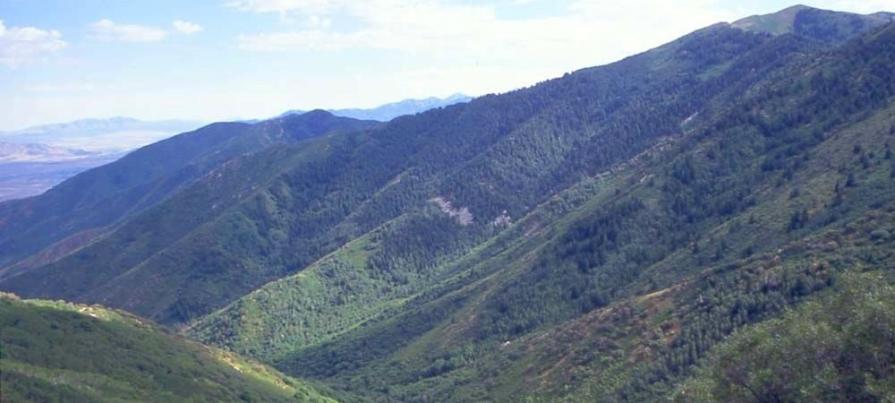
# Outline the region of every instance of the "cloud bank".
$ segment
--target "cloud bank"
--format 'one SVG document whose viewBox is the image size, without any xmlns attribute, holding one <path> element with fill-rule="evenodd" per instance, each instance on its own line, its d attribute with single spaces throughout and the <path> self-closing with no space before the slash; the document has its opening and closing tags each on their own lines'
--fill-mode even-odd
<svg viewBox="0 0 895 403">
<path fill-rule="evenodd" d="M 45 30 L 33 27 L 6 27 L 2 20 L 0 20 L 0 63 L 9 67 L 17 67 L 36 60 L 61 50 L 67 46 L 66 42 L 62 40 L 62 36 L 57 30 Z"/>
</svg>

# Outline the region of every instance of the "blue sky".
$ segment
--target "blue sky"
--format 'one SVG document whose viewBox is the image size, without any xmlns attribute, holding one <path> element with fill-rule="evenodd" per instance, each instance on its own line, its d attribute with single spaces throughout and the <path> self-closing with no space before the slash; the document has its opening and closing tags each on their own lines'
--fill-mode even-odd
<svg viewBox="0 0 895 403">
<path fill-rule="evenodd" d="M 198 119 L 207 121 L 270 116 L 288 109 L 366 107 L 411 97 L 445 96 L 458 92 L 474 95 L 511 90 L 584 67 L 604 64 L 658 45 L 711 23 L 776 11 L 793 4 L 785 1 L 675 0 L 499 0 L 491 1 L 451 0 L 0 0 L 0 130 L 91 117 L 130 116 L 146 119 Z M 817 7 L 860 12 L 895 10 L 895 0 L 819 0 L 806 3 Z"/>
</svg>

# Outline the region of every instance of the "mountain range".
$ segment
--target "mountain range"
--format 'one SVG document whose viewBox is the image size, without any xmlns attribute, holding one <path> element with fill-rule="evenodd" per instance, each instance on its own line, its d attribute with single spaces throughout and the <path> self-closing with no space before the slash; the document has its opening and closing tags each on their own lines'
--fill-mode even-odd
<svg viewBox="0 0 895 403">
<path fill-rule="evenodd" d="M 893 268 L 895 257 L 895 26 L 892 13 L 861 15 L 798 6 L 775 13 L 706 27 L 659 47 L 604 66 L 583 69 L 528 87 L 383 121 L 354 119 L 319 110 L 250 123 L 217 123 L 143 147 L 110 164 L 81 173 L 37 197 L 0 203 L 0 289 L 27 298 L 102 305 L 162 333 L 171 332 L 255 366 L 310 396 L 347 401 L 883 401 L 895 395 Z M 47 371 L 13 372 L 25 394 L 40 389 Z M 8 299 L 0 308 L 25 310 L 48 302 Z M 15 368 L 37 365 L 19 348 Z M 209 387 L 223 383 L 209 363 Z M 4 329 L 15 326 L 8 312 L 0 312 Z M 59 334 L 34 330 L 46 340 L 63 339 Z M 268 394 L 244 379 L 241 389 Z M 124 367 L 118 379 L 140 378 Z M 110 346 L 114 336 L 96 341 Z"/>
</svg>

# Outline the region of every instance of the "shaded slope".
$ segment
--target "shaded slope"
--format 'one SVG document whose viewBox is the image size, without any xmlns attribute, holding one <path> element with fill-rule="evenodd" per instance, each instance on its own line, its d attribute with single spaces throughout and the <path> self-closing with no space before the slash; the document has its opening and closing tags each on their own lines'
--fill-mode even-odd
<svg viewBox="0 0 895 403">
<path fill-rule="evenodd" d="M 277 401 L 327 402 L 332 401 L 309 387 L 260 364 L 246 360 L 233 354 L 185 340 L 138 318 L 96 306 L 75 305 L 59 302 L 20 300 L 7 294 L 0 297 L 0 370 L 1 400 L 10 402 L 97 401 Z"/>
<path fill-rule="evenodd" d="M 335 117 L 321 110 L 309 113 L 250 125 L 241 123 L 217 123 L 141 148 L 110 164 L 90 170 L 67 180 L 44 194 L 33 198 L 0 203 L 0 266 L 9 265 L 60 240 L 83 231 L 101 228 L 111 225 L 130 215 L 152 206 L 222 163 L 241 154 L 257 151 L 276 143 L 291 143 L 338 130 L 352 131 L 370 127 L 375 123 Z"/>
</svg>

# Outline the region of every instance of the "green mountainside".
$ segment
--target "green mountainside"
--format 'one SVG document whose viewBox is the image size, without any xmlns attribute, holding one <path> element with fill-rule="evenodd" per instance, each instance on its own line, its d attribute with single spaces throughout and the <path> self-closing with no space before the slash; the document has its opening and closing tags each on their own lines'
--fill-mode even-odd
<svg viewBox="0 0 895 403">
<path fill-rule="evenodd" d="M 176 328 L 183 335 L 270 364 L 287 374 L 327 385 L 341 401 L 655 401 L 696 396 L 702 400 L 763 401 L 763 395 L 742 395 L 744 389 L 774 377 L 737 378 L 743 387 L 727 388 L 716 370 L 731 361 L 761 367 L 760 354 L 777 354 L 769 332 L 793 342 L 812 331 L 790 310 L 814 317 L 837 335 L 819 349 L 840 357 L 885 339 L 865 316 L 844 317 L 842 310 L 868 308 L 884 297 L 842 302 L 861 282 L 873 277 L 882 296 L 895 276 L 895 159 L 895 27 L 889 14 L 859 15 L 796 7 L 776 14 L 710 26 L 653 50 L 604 66 L 586 69 L 505 94 L 494 95 L 373 126 L 328 128 L 295 143 L 284 141 L 218 159 L 199 175 L 125 218 L 74 252 L 0 271 L 0 288 L 31 298 L 54 298 L 113 306 Z M 891 396 L 891 362 L 878 357 L 832 363 L 822 378 L 872 402 Z M 780 376 L 805 385 L 803 398 L 837 399 L 795 373 Z M 29 220 L 8 215 L 3 228 L 32 228 Z M 806 366 L 811 345 L 791 356 Z M 783 388 L 765 396 L 792 399 L 792 389 Z M 861 382 L 861 365 L 875 365 Z M 857 331 L 870 336 L 845 343 Z M 780 361 L 764 360 L 778 372 Z"/>
<path fill-rule="evenodd" d="M 333 402 L 315 390 L 264 365 L 241 358 L 235 354 L 189 341 L 167 330 L 128 314 L 99 307 L 38 300 L 22 300 L 10 295 L 0 295 L 0 402 L 142 401 L 165 402 L 177 401 L 204 402 L 246 401 L 283 402 Z"/>
</svg>

